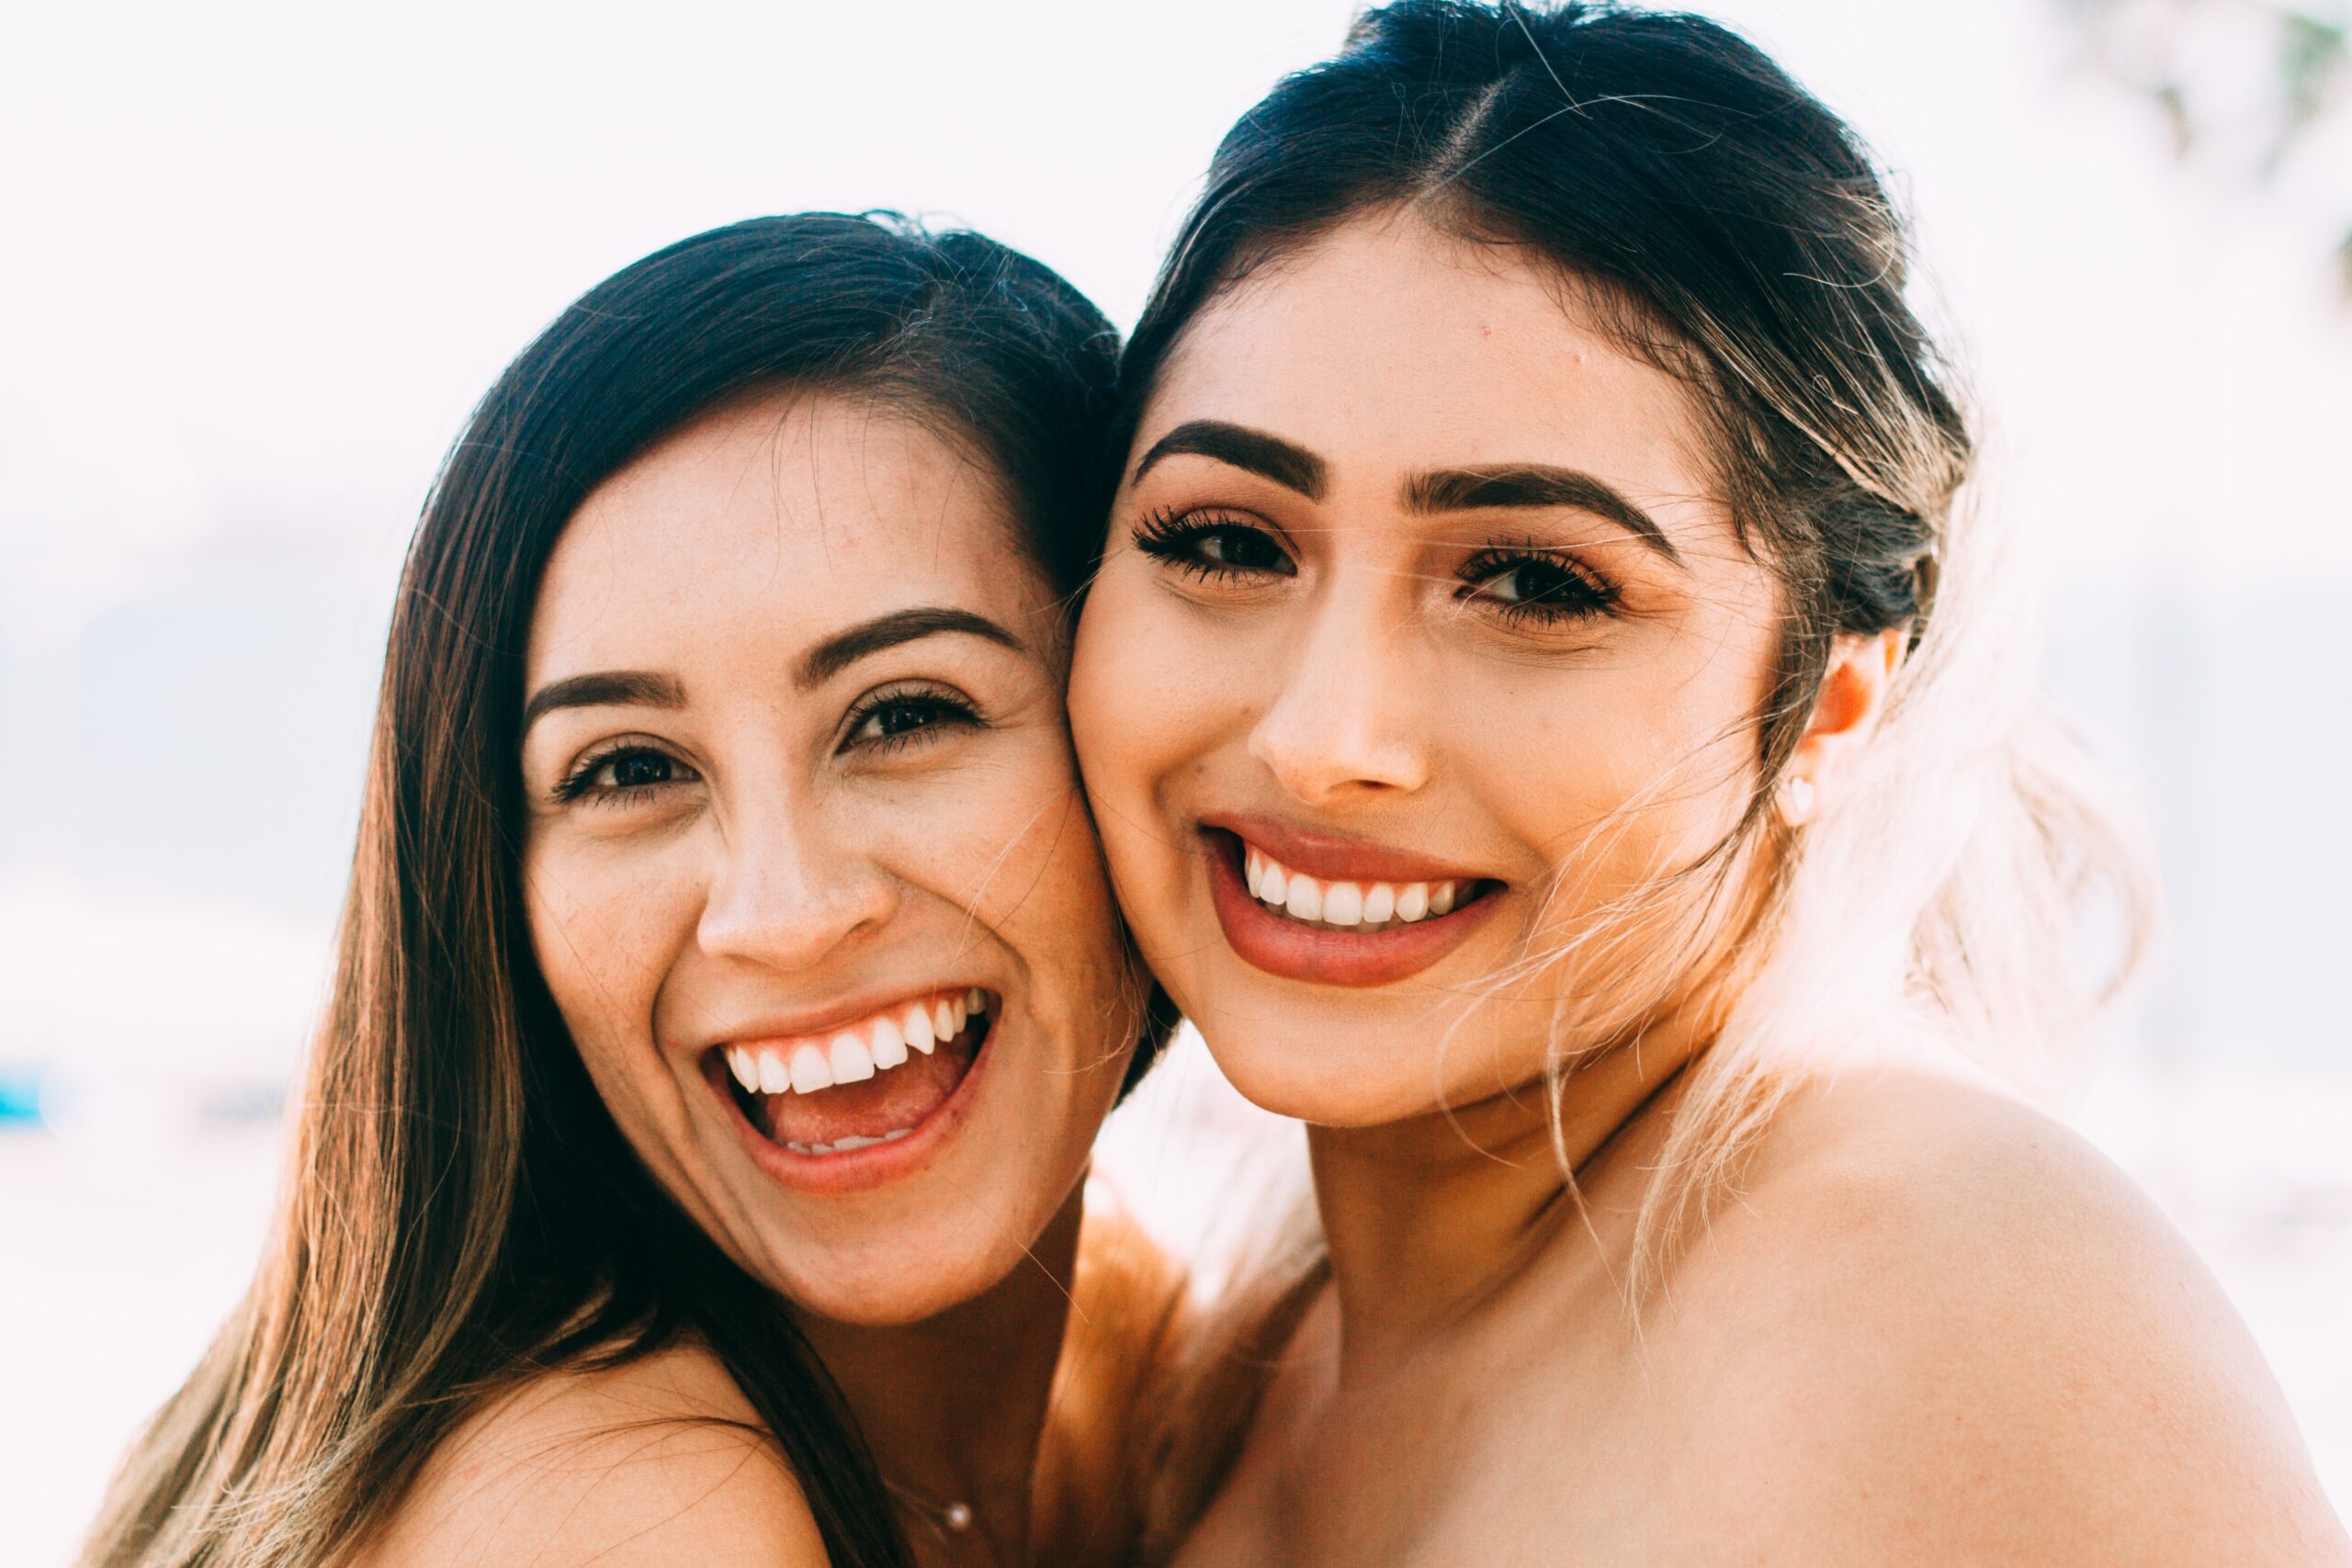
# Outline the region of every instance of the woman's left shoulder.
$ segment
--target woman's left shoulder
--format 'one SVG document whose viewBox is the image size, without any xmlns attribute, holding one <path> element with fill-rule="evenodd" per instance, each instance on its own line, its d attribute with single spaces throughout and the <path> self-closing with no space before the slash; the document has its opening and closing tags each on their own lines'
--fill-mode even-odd
<svg viewBox="0 0 2352 1568">
<path fill-rule="evenodd" d="M 1792 1098 L 1692 1260 L 1679 1312 L 1727 1312 L 1756 1362 L 1736 1417 L 1757 1455 L 1777 1452 L 1770 1479 L 1798 1535 L 1852 1544 L 1859 1529 L 1910 1562 L 2315 1563 L 2352 1561 L 2276 1382 L 2216 1281 L 2145 1196 L 2094 1147 L 2052 1120 L 1992 1089 L 1929 1071 L 1891 1067 L 1812 1083 Z"/>
</svg>

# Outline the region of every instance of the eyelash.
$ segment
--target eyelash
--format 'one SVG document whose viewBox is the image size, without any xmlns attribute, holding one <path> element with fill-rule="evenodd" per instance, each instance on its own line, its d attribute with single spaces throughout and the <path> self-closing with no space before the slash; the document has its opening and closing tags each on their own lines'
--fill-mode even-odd
<svg viewBox="0 0 2352 1568">
<path fill-rule="evenodd" d="M 1528 543 L 1520 545 L 1490 547 L 1474 555 L 1457 572 L 1465 588 L 1457 597 L 1483 602 L 1509 621 L 1553 625 L 1608 614 L 1614 609 L 1618 597 L 1616 589 L 1577 558 Z M 1515 603 L 1500 602 L 1469 591 L 1532 565 L 1549 568 L 1567 579 L 1567 597 L 1523 599 Z"/>
<path fill-rule="evenodd" d="M 694 770 L 669 752 L 639 741 L 623 741 L 596 750 L 582 757 L 557 785 L 553 793 L 559 804 L 586 799 L 598 806 L 639 804 L 658 789 L 696 779 Z M 650 758 L 667 764 L 684 775 L 651 784 L 624 785 L 597 785 L 593 780 L 606 768 L 633 758 Z"/>
<path fill-rule="evenodd" d="M 641 741 L 625 741 L 598 749 L 582 757 L 556 785 L 552 796 L 560 805 L 584 800 L 599 806 L 640 804 L 658 790 L 698 779 L 694 770 L 672 753 Z M 856 747 L 888 751 L 926 739 L 944 723 L 977 726 L 981 722 L 975 709 L 959 698 L 932 688 L 903 688 L 874 694 L 854 707 L 845 721 L 849 732 L 840 750 Z M 681 775 L 644 785 L 599 784 L 594 781 L 606 769 L 639 757 L 661 761 Z M 930 715 L 929 723 L 860 742 L 856 733 L 876 716 L 893 708 L 911 709 Z"/>
<path fill-rule="evenodd" d="M 1206 558 L 1196 553 L 1196 547 L 1211 539 L 1247 538 L 1261 542 L 1288 563 L 1268 531 L 1233 513 L 1198 511 L 1181 512 L 1172 507 L 1150 513 L 1136 525 L 1133 537 L 1138 550 L 1204 581 L 1244 575 L 1292 575 L 1270 567 L 1252 567 Z"/>
<path fill-rule="evenodd" d="M 1609 613 L 1618 602 L 1615 588 L 1575 558 L 1531 543 L 1488 546 L 1464 563 L 1457 574 L 1465 586 L 1457 598 L 1482 603 L 1509 621 L 1552 625 Z M 1281 549 L 1265 529 L 1231 513 L 1214 512 L 1181 512 L 1171 507 L 1149 514 L 1135 528 L 1135 544 L 1144 553 L 1202 581 L 1295 572 L 1204 558 L 1195 548 L 1206 539 L 1249 536 L 1281 557 Z M 1494 600 L 1472 590 L 1531 565 L 1550 568 L 1568 580 L 1566 597 L 1537 597 L 1511 603 Z"/>
<path fill-rule="evenodd" d="M 853 708 L 845 720 L 846 733 L 839 750 L 845 752 L 854 747 L 888 753 L 932 739 L 944 723 L 979 728 L 984 723 L 976 709 L 959 695 L 936 687 L 898 687 L 871 694 Z M 932 721 L 916 728 L 860 741 L 857 735 L 875 716 L 893 708 L 910 709 L 932 714 Z"/>
</svg>

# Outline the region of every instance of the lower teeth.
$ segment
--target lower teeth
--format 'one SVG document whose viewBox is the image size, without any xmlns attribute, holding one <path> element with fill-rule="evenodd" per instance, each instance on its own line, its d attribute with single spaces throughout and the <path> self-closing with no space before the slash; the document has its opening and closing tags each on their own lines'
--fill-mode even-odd
<svg viewBox="0 0 2352 1568">
<path fill-rule="evenodd" d="M 796 1154 L 819 1156 L 850 1152 L 867 1147 L 897 1141 L 910 1135 L 914 1129 L 900 1128 L 892 1130 L 877 1137 L 846 1136 L 832 1144 L 808 1144 L 788 1140 L 784 1144 L 787 1150 Z"/>
</svg>

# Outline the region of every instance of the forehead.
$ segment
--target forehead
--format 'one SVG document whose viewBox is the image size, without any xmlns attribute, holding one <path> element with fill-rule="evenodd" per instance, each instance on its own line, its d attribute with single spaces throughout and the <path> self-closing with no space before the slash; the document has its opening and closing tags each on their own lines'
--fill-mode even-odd
<svg viewBox="0 0 2352 1568">
<path fill-rule="evenodd" d="M 529 662 L 537 679 L 570 669 L 627 665 L 684 669 L 696 657 L 754 642 L 783 660 L 847 626 L 911 604 L 970 607 L 1019 628 L 1046 598 L 1039 573 L 1016 546 L 1012 513 L 989 468 L 910 416 L 867 402 L 825 395 L 775 395 L 703 417 L 631 462 L 592 492 L 567 525 L 550 558 L 532 619 Z"/>
<path fill-rule="evenodd" d="M 1188 326 L 1153 390 L 1138 436 L 1140 444 L 1191 417 L 1217 417 L 1279 434 L 1324 455 L 1344 484 L 1350 467 L 1369 473 L 1537 460 L 1582 468 L 1657 496 L 1691 496 L 1702 490 L 1706 465 L 1697 411 L 1681 382 L 1618 345 L 1561 273 L 1519 248 L 1455 239 L 1407 212 L 1362 218 L 1270 263 L 1208 307 Z"/>
</svg>

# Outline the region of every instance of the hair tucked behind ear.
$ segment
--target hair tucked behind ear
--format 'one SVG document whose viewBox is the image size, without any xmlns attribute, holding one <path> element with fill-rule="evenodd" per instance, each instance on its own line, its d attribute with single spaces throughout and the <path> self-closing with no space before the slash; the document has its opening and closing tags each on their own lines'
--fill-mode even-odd
<svg viewBox="0 0 2352 1568">
<path fill-rule="evenodd" d="M 1901 1018 L 2012 1066 L 2043 1063 L 2137 960 L 2148 919 L 2143 864 L 2090 771 L 2031 698 L 2026 608 L 2013 600 L 1993 523 L 1959 506 L 1973 448 L 1948 367 L 1905 297 L 1909 257 L 1903 223 L 1866 149 L 1846 125 L 1749 43 L 1698 17 L 1603 5 L 1532 6 L 1405 0 L 1364 14 L 1336 58 L 1283 81 L 1227 134 L 1131 339 L 1124 365 L 1119 450 L 1125 451 L 1161 367 L 1203 310 L 1269 264 L 1358 216 L 1406 212 L 1454 236 L 1541 260 L 1627 349 L 1682 380 L 1708 428 L 1715 475 L 1744 547 L 1777 578 L 1783 627 L 1770 699 L 1754 716 L 1749 805 L 1734 832 L 1695 865 L 1674 869 L 1580 938 L 1655 1005 L 1674 991 L 1725 920 L 1745 932 L 1736 961 L 1746 987 L 1717 1041 L 1690 1074 L 1635 1248 L 1642 1278 L 1725 1179 L 1792 1079 L 1838 1041 Z M 1911 649 L 1851 795 L 1827 819 L 1791 833 L 1774 818 L 1773 795 L 1815 705 L 1838 639 L 1894 632 Z M 2074 934 L 2079 903 L 2099 886 L 2112 891 L 2123 935 L 2120 962 L 2086 964 Z M 1639 1008 L 1606 1016 L 1563 1011 L 1558 1062 L 1638 1038 Z"/>
</svg>

